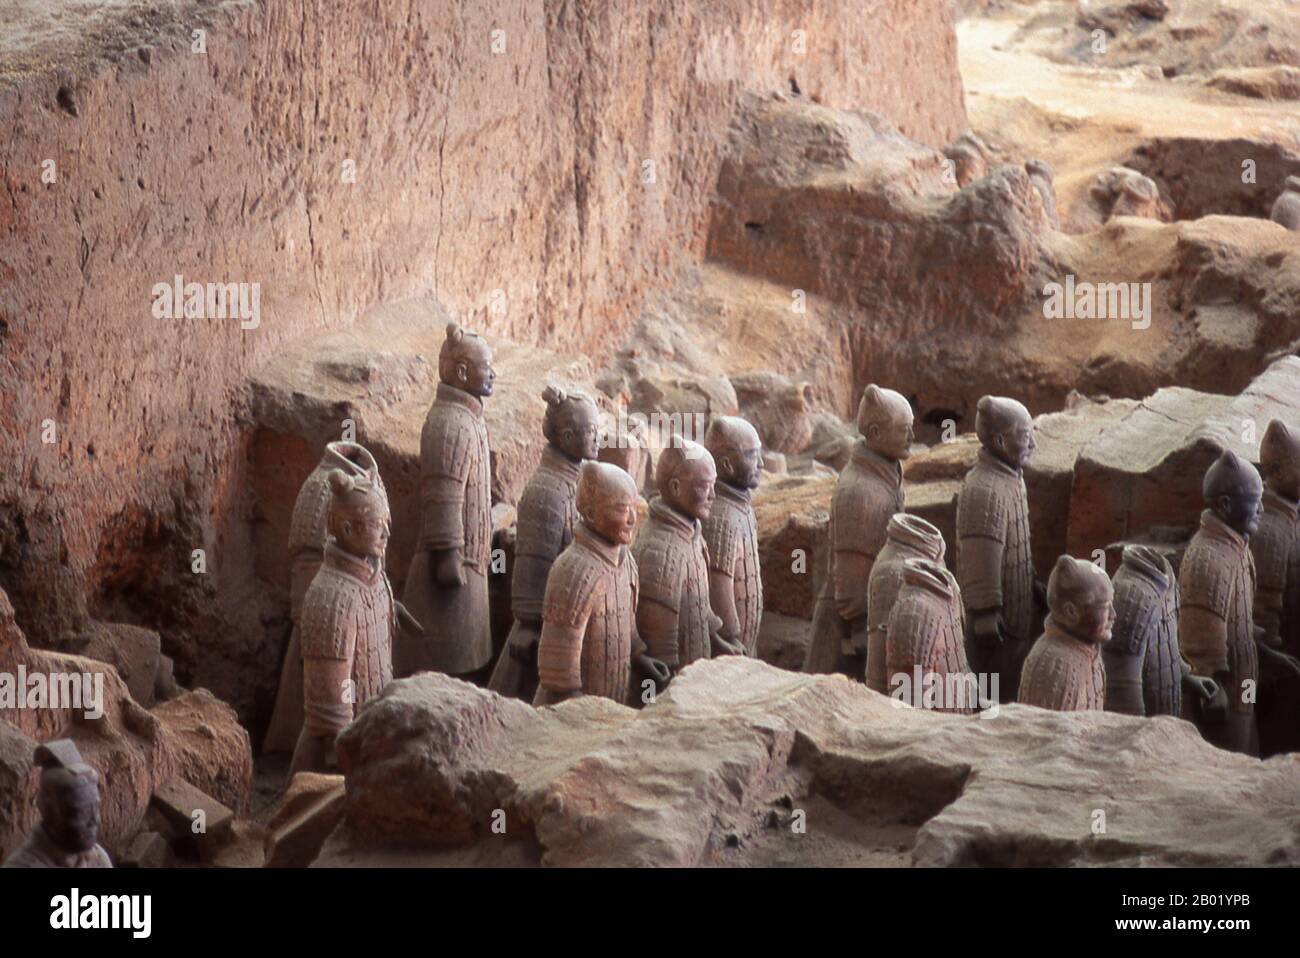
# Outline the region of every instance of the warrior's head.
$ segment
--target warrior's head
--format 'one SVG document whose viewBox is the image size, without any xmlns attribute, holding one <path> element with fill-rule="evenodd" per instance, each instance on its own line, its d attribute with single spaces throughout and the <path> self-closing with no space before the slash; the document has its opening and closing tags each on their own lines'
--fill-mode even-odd
<svg viewBox="0 0 1300 958">
<path fill-rule="evenodd" d="M 372 557 L 382 559 L 385 553 L 391 529 L 389 509 L 386 495 L 366 476 L 351 476 L 340 470 L 331 470 L 328 479 L 332 493 L 329 517 L 329 530 L 340 549 L 359 557 Z"/>
<path fill-rule="evenodd" d="M 446 336 L 439 355 L 439 375 L 443 383 L 478 397 L 487 397 L 493 394 L 495 374 L 492 364 L 492 352 L 482 337 L 463 328 L 455 323 L 447 323 Z"/>
<path fill-rule="evenodd" d="M 587 524 L 608 541 L 626 545 L 631 542 L 636 528 L 639 496 L 636 484 L 625 470 L 612 464 L 589 460 L 581 466 L 576 496 L 577 510 Z"/>
<path fill-rule="evenodd" d="M 571 460 L 595 459 L 600 450 L 600 435 L 599 410 L 592 398 L 579 390 L 568 390 L 555 384 L 549 384 L 543 389 L 542 398 L 547 403 L 543 421 L 543 433 L 548 442 Z"/>
<path fill-rule="evenodd" d="M 1017 469 L 1022 467 L 1029 461 L 1035 448 L 1034 429 L 1032 418 L 1025 406 L 1014 399 L 987 395 L 978 400 L 976 416 L 976 433 L 983 447 L 999 460 Z"/>
<path fill-rule="evenodd" d="M 1231 529 L 1244 536 L 1251 536 L 1257 531 L 1260 517 L 1263 486 L 1259 473 L 1252 464 L 1242 459 L 1230 450 L 1225 450 L 1206 472 L 1203 482 L 1203 496 L 1206 506 Z"/>
<path fill-rule="evenodd" d="M 1282 421 L 1274 419 L 1267 428 L 1260 447 L 1260 471 L 1265 485 L 1276 494 L 1292 501 L 1300 500 L 1300 434 Z"/>
<path fill-rule="evenodd" d="M 98 773 L 83 761 L 74 743 L 65 739 L 40 745 L 34 752 L 35 763 L 41 768 L 38 798 L 38 805 L 45 832 L 58 847 L 69 854 L 84 853 L 96 845 L 101 819 L 101 804 Z"/>
<path fill-rule="evenodd" d="M 1113 606 L 1113 586 L 1105 572 L 1095 563 L 1063 555 L 1058 560 L 1049 578 L 1048 589 L 1048 603 L 1052 619 L 1067 632 L 1082 640 L 1095 644 L 1102 644 L 1110 639 L 1115 616 Z"/>
<path fill-rule="evenodd" d="M 665 502 L 680 512 L 701 520 L 708 518 L 715 495 L 716 468 L 713 457 L 703 445 L 675 435 L 670 445 L 661 452 L 656 467 L 655 475 L 656 485 Z"/>
<path fill-rule="evenodd" d="M 857 416 L 857 428 L 871 450 L 890 459 L 901 460 L 908 458 L 913 438 L 913 412 L 909 403 L 903 395 L 893 390 L 872 384 L 865 387 L 859 406 Z"/>
<path fill-rule="evenodd" d="M 705 436 L 705 446 L 714 459 L 718 478 L 732 486 L 743 489 L 753 489 L 759 485 L 762 465 L 762 444 L 759 434 L 749 422 L 740 417 L 716 416 L 711 421 Z"/>
</svg>

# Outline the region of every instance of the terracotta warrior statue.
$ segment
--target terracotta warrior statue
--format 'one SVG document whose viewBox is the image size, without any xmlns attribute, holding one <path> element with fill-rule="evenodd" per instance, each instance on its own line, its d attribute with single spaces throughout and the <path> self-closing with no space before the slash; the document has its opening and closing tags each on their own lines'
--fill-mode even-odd
<svg viewBox="0 0 1300 958">
<path fill-rule="evenodd" d="M 715 495 L 716 470 L 712 455 L 699 443 L 677 437 L 661 452 L 654 475 L 659 493 L 651 501 L 647 519 L 636 540 L 634 552 L 639 572 L 640 589 L 637 612 L 637 630 L 652 657 L 664 663 L 673 674 L 698 659 L 724 654 L 744 654 L 740 646 L 719 634 L 723 623 L 710 609 L 707 552 L 700 523 L 709 516 Z"/>
<path fill-rule="evenodd" d="M 1135 715 L 1181 715 L 1183 692 L 1208 705 L 1218 693 L 1220 710 L 1226 703 L 1213 680 L 1192 674 L 1190 667 L 1181 657 L 1178 641 L 1179 590 L 1171 564 L 1161 553 L 1147 545 L 1128 545 L 1123 549 L 1121 564 L 1113 579 L 1115 619 L 1111 639 L 1104 645 L 1102 655 L 1106 673 L 1106 710 Z"/>
<path fill-rule="evenodd" d="M 1035 449 L 1033 421 L 1027 409 L 1014 399 L 986 395 L 977 403 L 976 432 L 982 446 L 975 466 L 967 473 L 958 497 L 956 525 L 958 544 L 956 571 L 968 615 L 967 653 L 970 664 L 976 674 L 1000 673 L 999 685 L 1005 701 L 1014 701 L 1024 659 L 1038 630 L 1027 498 L 1022 470 Z"/>
<path fill-rule="evenodd" d="M 848 464 L 840 473 L 832 499 L 829 529 L 830 571 L 814 611 L 813 636 L 804 666 L 805 672 L 826 673 L 840 671 L 855 678 L 864 674 L 868 635 L 868 607 L 869 579 L 875 559 L 885 543 L 889 519 L 904 508 L 902 461 L 909 457 L 913 436 L 913 415 L 910 405 L 900 393 L 871 384 L 864 391 L 858 410 L 857 426 L 861 439 L 853 446 Z"/>
<path fill-rule="evenodd" d="M 291 634 L 283 665 L 273 715 L 263 743 L 263 753 L 291 753 L 302 729 L 303 713 L 302 660 L 300 641 L 299 620 L 303 597 L 322 562 L 328 531 L 329 507 L 332 495 L 328 481 L 328 474 L 336 468 L 350 475 L 366 476 L 379 494 L 386 495 L 377 465 L 371 453 L 359 444 L 348 442 L 328 443 L 322 459 L 300 488 L 292 514 L 289 533 Z"/>
<path fill-rule="evenodd" d="M 450 322 L 439 356 L 439 384 L 421 434 L 421 528 L 416 552 L 404 587 L 403 602 L 427 633 L 420 641 L 402 634 L 395 650 L 395 668 L 400 676 L 431 670 L 468 678 L 488 665 L 493 654 L 490 630 L 488 580 L 492 531 L 489 447 L 483 400 L 493 393 L 495 377 L 491 351 L 483 338 Z"/>
<path fill-rule="evenodd" d="M 291 771 L 328 771 L 335 768 L 334 739 L 366 701 L 378 695 L 393 678 L 392 643 L 400 608 L 394 600 L 383 562 L 390 533 L 390 517 L 386 495 L 368 478 L 335 470 L 328 475 L 332 496 L 329 517 L 329 531 L 322 564 L 303 598 L 300 622 L 304 677 L 304 722 L 292 760 Z"/>
<path fill-rule="evenodd" d="M 1283 191 L 1275 201 L 1271 209 L 1270 219 L 1290 230 L 1300 230 L 1300 176 L 1287 176 Z"/>
<path fill-rule="evenodd" d="M 1273 420 L 1265 431 L 1260 450 L 1260 470 L 1264 485 L 1262 501 L 1263 512 L 1256 532 L 1248 541 L 1258 572 L 1253 614 L 1256 624 L 1262 628 L 1270 645 L 1280 645 L 1289 655 L 1300 655 L 1300 433 L 1279 420 Z"/>
<path fill-rule="evenodd" d="M 38 746 L 34 754 L 35 764 L 41 768 L 38 797 L 40 821 L 26 839 L 4 862 L 4 868 L 113 868 L 109 855 L 97 842 L 101 819 L 101 802 L 98 773 L 84 761 L 72 740 L 62 739 Z"/>
<path fill-rule="evenodd" d="M 979 703 L 976 679 L 969 669 L 964 646 L 964 612 L 957 580 L 941 562 L 926 558 L 902 559 L 902 584 L 887 621 L 885 646 L 887 683 L 891 695 L 906 689 L 903 700 L 914 706 L 939 711 L 966 713 L 975 712 Z"/>
<path fill-rule="evenodd" d="M 750 423 L 739 417 L 717 416 L 712 419 L 705 436 L 705 446 L 713 457 L 717 468 L 716 497 L 708 517 L 703 521 L 702 530 L 708 548 L 711 607 L 722 620 L 721 635 L 726 641 L 741 647 L 746 655 L 755 656 L 763 607 L 762 583 L 759 562 L 757 524 L 751 501 L 752 491 L 759 485 L 762 463 L 762 447 L 759 434 Z"/>
<path fill-rule="evenodd" d="M 886 530 L 886 542 L 877 556 L 869 578 L 868 603 L 868 620 L 871 624 L 868 639 L 865 676 L 867 686 L 875 691 L 888 694 L 886 655 L 887 629 L 891 613 L 903 583 L 904 562 L 909 559 L 927 559 L 941 563 L 945 553 L 945 544 L 939 529 L 924 519 L 900 512 L 890 518 Z M 954 595 L 959 596 L 959 590 L 954 589 Z"/>
<path fill-rule="evenodd" d="M 542 432 L 548 442 L 538 466 L 521 496 L 517 509 L 517 532 L 514 569 L 511 582 L 513 623 L 505 649 L 495 665 L 488 688 L 501 694 L 532 700 L 537 687 L 537 644 L 541 634 L 543 602 L 549 573 L 553 563 L 572 540 L 577 519 L 576 493 L 581 462 L 595 458 L 599 450 L 599 411 L 594 401 L 583 392 L 548 385 L 541 394 L 546 403 Z"/>
<path fill-rule="evenodd" d="M 1271 646 L 1256 633 L 1252 607 L 1255 600 L 1256 570 L 1247 541 L 1259 528 L 1263 485 L 1257 469 L 1228 450 L 1208 469 L 1202 485 L 1206 508 L 1202 513 L 1200 526 L 1183 557 L 1179 578 L 1180 600 L 1179 639 L 1182 652 L 1196 675 L 1213 678 L 1227 692 L 1227 715 L 1206 708 L 1197 719 L 1205 739 L 1225 749 L 1257 755 L 1258 743 L 1254 712 L 1261 658 L 1293 671 L 1300 671 L 1300 663 Z"/>
<path fill-rule="evenodd" d="M 1105 706 L 1106 676 L 1100 649 L 1110 638 L 1114 620 L 1112 584 L 1102 569 L 1092 562 L 1061 556 L 1052 570 L 1047 589 L 1049 612 L 1041 635 L 1026 658 L 1019 687 L 1019 702 L 1057 711 L 1100 710 Z"/>
<path fill-rule="evenodd" d="M 547 582 L 538 657 L 540 684 L 533 704 L 544 705 L 582 695 L 598 695 L 623 703 L 636 702 L 633 676 L 651 680 L 657 691 L 666 685 L 670 676 L 667 666 L 649 656 L 636 632 L 638 567 L 629 549 L 637 523 L 639 489 L 624 469 L 609 463 L 589 462 L 582 465 L 577 494 L 577 507 L 581 517 L 571 543 L 553 565 Z"/>
</svg>

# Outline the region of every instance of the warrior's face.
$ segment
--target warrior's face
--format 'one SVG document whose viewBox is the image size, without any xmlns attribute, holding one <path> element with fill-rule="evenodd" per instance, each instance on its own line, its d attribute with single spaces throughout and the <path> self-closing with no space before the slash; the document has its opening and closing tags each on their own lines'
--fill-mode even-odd
<svg viewBox="0 0 1300 958">
<path fill-rule="evenodd" d="M 706 454 L 698 457 L 685 459 L 670 481 L 666 490 L 661 490 L 666 500 L 681 512 L 700 520 L 708 519 L 715 496 L 716 469 L 711 455 Z"/>
<path fill-rule="evenodd" d="M 556 444 L 563 454 L 574 460 L 584 460 L 595 459 L 600 451 L 600 438 L 599 411 L 593 402 L 567 402 L 562 413 L 562 426 L 556 438 Z"/>
<path fill-rule="evenodd" d="M 1113 589 L 1104 574 L 1099 572 L 1096 583 L 1075 597 L 1064 602 L 1059 610 L 1053 610 L 1054 617 L 1058 618 L 1067 630 L 1085 641 L 1098 645 L 1107 642 L 1111 637 L 1115 616 L 1113 605 Z"/>
<path fill-rule="evenodd" d="M 494 390 L 495 372 L 492 363 L 492 351 L 480 337 L 468 338 L 461 344 L 461 350 L 454 367 L 454 381 L 449 384 L 480 398 L 492 396 Z"/>
<path fill-rule="evenodd" d="M 388 510 L 377 503 L 368 508 L 347 509 L 338 518 L 335 524 L 334 534 L 340 546 L 346 551 L 356 556 L 384 558 L 391 531 L 391 524 Z"/>
<path fill-rule="evenodd" d="M 594 511 L 593 524 L 597 532 L 607 540 L 625 545 L 632 543 L 637 523 L 637 510 L 639 497 L 630 483 L 625 485 L 621 484 L 615 488 L 604 490 Z"/>
<path fill-rule="evenodd" d="M 994 435 L 991 450 L 1002 461 L 1015 468 L 1022 468 L 1029 462 L 1036 447 L 1032 419 L 1026 416 L 1016 416 Z"/>
<path fill-rule="evenodd" d="M 910 407 L 904 401 L 891 404 L 887 411 L 883 411 L 874 418 L 863 424 L 862 434 L 868 446 L 873 451 L 894 460 L 906 460 L 910 455 L 910 449 L 914 439 L 913 423 L 914 417 Z"/>
<path fill-rule="evenodd" d="M 95 779 L 87 775 L 64 782 L 42 783 L 40 804 L 43 827 L 58 847 L 69 853 L 80 853 L 88 851 L 96 845 L 101 819 L 101 809 L 99 792 Z"/>
<path fill-rule="evenodd" d="M 1292 501 L 1300 500 L 1300 455 L 1282 454 L 1263 464 L 1267 471 L 1269 488 L 1279 495 Z"/>
<path fill-rule="evenodd" d="M 752 437 L 747 436 L 739 439 L 728 449 L 720 454 L 715 454 L 719 477 L 733 486 L 744 489 L 754 489 L 759 485 L 761 476 L 762 458 L 761 442 L 755 432 Z"/>
<path fill-rule="evenodd" d="M 1257 532 L 1262 511 L 1261 505 L 1263 488 L 1262 483 L 1257 473 L 1252 469 L 1243 474 L 1242 483 L 1233 493 L 1219 496 L 1214 502 L 1212 508 L 1222 521 L 1240 535 L 1251 536 Z"/>
</svg>

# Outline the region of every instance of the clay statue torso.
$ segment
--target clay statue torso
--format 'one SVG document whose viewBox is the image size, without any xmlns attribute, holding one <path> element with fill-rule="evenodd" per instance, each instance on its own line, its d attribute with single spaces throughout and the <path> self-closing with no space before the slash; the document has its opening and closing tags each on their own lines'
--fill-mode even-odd
<svg viewBox="0 0 1300 958">
<path fill-rule="evenodd" d="M 546 590 L 543 620 L 583 631 L 580 648 L 563 648 L 551 642 L 551 634 L 544 629 L 538 652 L 538 665 L 542 686 L 538 693 L 538 704 L 544 704 L 548 685 L 562 685 L 576 663 L 579 667 L 583 694 L 607 697 L 621 703 L 627 703 L 634 650 L 638 574 L 637 565 L 628 547 L 605 541 L 580 521 L 571 544 L 553 564 Z"/>
<path fill-rule="evenodd" d="M 1178 644 L 1178 589 L 1168 565 L 1158 568 L 1145 563 L 1135 564 L 1125 561 L 1117 571 L 1113 582 L 1115 618 L 1111 638 L 1102 651 L 1105 659 L 1121 655 L 1135 656 L 1141 663 L 1141 694 L 1144 715 L 1151 716 L 1161 714 L 1179 716 L 1181 712 L 1183 666 Z"/>
<path fill-rule="evenodd" d="M 541 619 L 548 576 L 556 559 L 572 541 L 577 520 L 576 495 L 579 466 L 550 445 L 543 450 L 541 461 L 521 496 L 517 511 L 517 534 L 512 582 L 512 612 L 516 618 L 535 621 Z"/>
<path fill-rule="evenodd" d="M 387 576 L 378 565 L 349 554 L 330 542 L 326 547 L 324 560 L 304 599 L 301 620 L 303 657 L 341 660 L 351 662 L 352 712 L 380 693 L 393 677 L 391 640 L 395 622 L 395 612 L 392 593 Z M 312 689 L 306 691 L 308 711 L 312 708 Z"/>
<path fill-rule="evenodd" d="M 113 868 L 112 863 L 107 853 L 99 844 L 95 844 L 89 851 L 78 853 L 69 853 L 60 848 L 49 836 L 39 822 L 29 835 L 10 855 L 3 863 L 3 868 Z"/>
<path fill-rule="evenodd" d="M 1255 608 L 1258 614 L 1263 606 L 1272 605 L 1271 611 L 1280 619 L 1280 634 L 1285 652 L 1294 655 L 1300 654 L 1300 505 L 1283 498 L 1270 490 L 1265 490 L 1262 501 L 1263 510 L 1258 530 L 1248 541 L 1255 564 L 1257 576 Z"/>
<path fill-rule="evenodd" d="M 975 690 L 965 652 L 963 610 L 955 577 L 936 562 L 922 560 L 909 563 L 905 568 L 897 597 L 892 607 L 886 628 L 886 686 L 892 690 L 897 676 L 905 676 L 911 684 L 916 703 L 937 711 L 974 712 Z M 960 699 L 946 700 L 942 695 L 933 707 L 923 702 L 915 677 L 918 665 L 922 676 L 933 673 L 939 681 L 938 689 L 956 689 L 960 680 L 965 680 Z"/>
<path fill-rule="evenodd" d="M 957 577 L 966 608 L 973 611 L 1000 606 L 1008 635 L 1014 640 L 1024 641 L 1034 634 L 1033 568 L 1031 556 L 1027 496 L 1021 472 L 1006 465 L 982 449 L 978 461 L 965 478 L 959 495 L 957 509 Z"/>
<path fill-rule="evenodd" d="M 899 513 L 892 517 L 887 527 L 887 540 L 876 557 L 869 579 L 868 602 L 868 620 L 871 624 L 865 677 L 867 686 L 882 693 L 887 691 L 886 639 L 890 616 L 903 582 L 903 564 L 906 559 L 932 557 L 923 538 L 916 535 L 907 515 Z"/>
<path fill-rule="evenodd" d="M 670 645 L 670 639 L 655 637 L 646 629 L 639 630 L 649 647 L 648 654 L 676 669 L 684 668 L 692 662 L 710 656 L 710 611 L 706 549 L 699 522 L 676 511 L 659 497 L 650 502 L 648 517 L 636 540 L 633 551 L 639 572 L 640 588 L 639 603 L 657 603 L 677 615 L 676 643 Z"/>
<path fill-rule="evenodd" d="M 886 530 L 890 517 L 903 510 L 902 470 L 900 464 L 877 454 L 860 441 L 852 449 L 850 461 L 839 477 L 833 497 L 829 529 L 832 564 L 831 574 L 836 608 L 844 619 L 851 620 L 867 615 L 870 573 L 877 556 L 886 541 Z"/>
<path fill-rule="evenodd" d="M 1099 645 L 1081 640 L 1065 632 L 1048 615 L 1043 635 L 1038 638 L 1025 660 L 1019 688 L 1018 702 L 1059 711 L 1100 710 L 1104 707 L 1106 683 Z"/>
<path fill-rule="evenodd" d="M 749 656 L 756 653 L 763 603 L 756 517 L 753 511 L 751 493 L 719 480 L 716 485 L 716 496 L 709 518 L 702 523 L 702 530 L 707 546 L 711 568 L 733 577 L 736 608 L 740 623 L 739 638 Z"/>
<path fill-rule="evenodd" d="M 1201 525 L 1187 549 L 1182 561 L 1178 580 L 1180 597 L 1179 639 L 1183 656 L 1198 675 L 1211 676 L 1225 669 L 1229 674 L 1226 692 L 1230 711 L 1245 714 L 1253 713 L 1253 702 L 1243 700 L 1244 682 L 1258 682 L 1258 653 L 1254 642 L 1252 606 L 1255 592 L 1255 567 L 1246 539 L 1231 529 L 1207 509 L 1202 514 Z"/>
</svg>

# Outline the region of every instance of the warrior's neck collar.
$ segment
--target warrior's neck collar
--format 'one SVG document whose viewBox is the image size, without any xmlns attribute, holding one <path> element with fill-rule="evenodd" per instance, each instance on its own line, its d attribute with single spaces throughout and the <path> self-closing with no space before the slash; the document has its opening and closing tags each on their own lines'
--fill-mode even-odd
<svg viewBox="0 0 1300 958">
<path fill-rule="evenodd" d="M 451 386 L 445 383 L 439 383 L 436 392 L 436 400 L 461 406 L 477 417 L 482 417 L 484 409 L 484 405 L 482 399 L 456 387 Z"/>
</svg>

